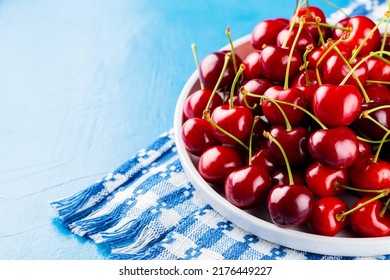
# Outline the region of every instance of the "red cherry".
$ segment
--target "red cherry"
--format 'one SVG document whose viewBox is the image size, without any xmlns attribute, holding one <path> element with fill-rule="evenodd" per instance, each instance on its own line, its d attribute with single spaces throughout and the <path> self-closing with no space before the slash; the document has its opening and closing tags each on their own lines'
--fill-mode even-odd
<svg viewBox="0 0 390 280">
<path fill-rule="evenodd" d="M 375 140 L 381 140 L 384 136 L 386 132 L 383 128 L 375 124 L 370 120 L 364 117 L 362 117 L 357 119 L 355 123 L 356 131 L 362 135 L 368 138 Z M 369 114 L 372 118 L 380 123 L 380 124 L 388 129 L 390 128 L 390 108 L 383 108 L 373 112 Z M 372 109 L 384 105 L 389 105 L 390 99 L 381 99 L 377 98 L 371 100 L 368 102 L 363 104 L 361 111 L 363 112 L 367 110 Z"/>
<path fill-rule="evenodd" d="M 244 58 L 243 63 L 245 66 L 243 73 L 246 80 L 247 79 L 248 80 L 257 78 L 261 77 L 260 57 L 261 51 L 257 50 L 254 50 L 254 51 L 250 53 Z"/>
<path fill-rule="evenodd" d="M 286 128 L 282 126 L 276 126 L 271 129 L 269 133 L 284 147 L 285 152 L 289 161 L 290 165 L 295 166 L 303 164 L 309 156 L 307 145 L 310 134 L 306 127 L 297 127 L 290 130 L 286 130 Z M 267 144 L 270 151 L 271 155 L 278 163 L 282 164 L 286 163 L 282 153 L 277 145 L 272 140 L 268 140 Z"/>
<path fill-rule="evenodd" d="M 331 169 L 324 166 L 317 162 L 310 165 L 306 170 L 306 180 L 307 186 L 313 193 L 315 195 L 319 197 L 326 197 L 335 196 L 345 191 L 345 189 L 341 187 L 338 187 L 334 184 L 337 182 L 343 185 L 349 185 L 349 174 L 348 169 Z"/>
<path fill-rule="evenodd" d="M 255 206 L 266 198 L 271 187 L 271 180 L 269 175 L 267 171 L 263 168 L 259 166 L 253 165 L 249 165 L 235 170 L 228 175 L 225 181 L 224 187 L 227 200 L 237 207 L 245 209 L 254 207 Z"/>
<path fill-rule="evenodd" d="M 264 146 L 259 149 L 253 154 L 252 159 L 252 165 L 260 166 L 264 169 L 269 173 L 271 173 L 276 170 L 277 166 L 277 162 L 272 157 L 268 147 Z"/>
<path fill-rule="evenodd" d="M 215 86 L 222 71 L 225 59 L 226 52 L 222 51 L 214 52 L 207 55 L 201 62 L 199 66 L 199 71 L 200 75 L 199 76 L 200 80 L 204 85 L 204 87 L 212 90 Z M 229 59 L 228 66 L 225 72 L 224 72 L 222 80 L 219 86 L 221 88 L 226 86 L 230 86 L 233 81 L 236 74 L 234 68 L 233 59 Z M 237 65 L 240 65 L 242 60 L 236 54 Z"/>
<path fill-rule="evenodd" d="M 289 179 L 288 172 L 287 168 L 282 168 L 278 169 L 271 174 L 272 182 L 273 186 L 280 185 L 289 185 Z M 291 170 L 294 183 L 294 184 L 299 185 L 304 185 L 306 184 L 305 177 L 305 173 L 303 168 L 292 168 Z"/>
<path fill-rule="evenodd" d="M 191 153 L 198 156 L 205 150 L 210 147 L 221 143 L 215 138 L 213 133 L 211 124 L 207 120 L 199 118 L 191 118 L 184 123 L 182 127 L 182 137 L 183 143 L 186 149 Z"/>
<path fill-rule="evenodd" d="M 214 109 L 211 118 L 217 125 L 226 131 L 240 140 L 243 141 L 246 139 L 251 129 L 252 124 L 253 120 L 253 116 L 251 110 L 244 106 L 235 106 L 230 108 L 229 104 L 224 104 Z M 236 141 L 218 129 L 219 128 L 214 127 L 214 134 L 217 139 L 221 142 L 227 144 L 236 144 Z"/>
<path fill-rule="evenodd" d="M 314 160 L 331 169 L 338 169 L 347 168 L 353 165 L 358 156 L 358 141 L 354 132 L 350 128 L 343 126 L 333 128 L 318 130 L 312 133 L 309 139 L 308 144 L 309 151 Z"/>
<path fill-rule="evenodd" d="M 263 73 L 264 77 L 273 82 L 281 83 L 285 81 L 286 71 L 288 63 L 290 53 L 290 49 L 271 45 L 269 45 L 262 50 L 260 57 L 260 62 L 261 72 Z M 299 72 L 299 68 L 302 63 L 301 54 L 296 50 L 294 50 L 290 63 L 290 67 L 288 79 L 291 80 Z"/>
<path fill-rule="evenodd" d="M 280 86 L 273 86 L 266 90 L 264 96 L 274 100 L 278 100 L 283 101 L 300 106 L 301 107 L 306 108 L 307 104 L 304 93 L 300 89 L 296 88 L 291 88 L 285 89 Z M 271 124 L 276 125 L 286 125 L 286 121 L 283 116 L 281 112 L 276 105 L 272 102 L 265 99 L 262 104 L 262 108 L 264 115 Z M 288 120 L 293 127 L 298 125 L 302 122 L 306 115 L 303 111 L 295 107 L 288 105 L 280 104 L 280 106 L 284 112 Z"/>
<path fill-rule="evenodd" d="M 337 197 L 324 197 L 317 200 L 314 204 L 312 214 L 308 222 L 308 226 L 313 233 L 322 235 L 327 236 L 334 236 L 340 232 L 346 227 L 347 223 L 347 217 L 343 217 L 340 221 L 337 217 L 338 214 L 342 214 L 348 211 L 348 207 L 346 203 L 341 199 Z"/>
<path fill-rule="evenodd" d="M 261 50 L 266 46 L 271 45 L 276 45 L 276 38 L 278 33 L 287 26 L 288 23 L 275 19 L 265 19 L 267 20 L 260 21 L 254 28 L 252 32 L 251 42 L 252 46 L 256 49 Z"/>
<path fill-rule="evenodd" d="M 198 90 L 193 93 L 194 94 L 189 95 L 185 101 L 183 112 L 186 118 L 202 118 L 203 116 L 203 112 L 206 108 L 206 106 L 212 94 L 212 91 L 208 89 L 204 89 L 202 90 Z M 222 105 L 223 102 L 221 96 L 217 94 L 215 94 L 210 105 L 209 109 L 211 112 L 218 106 Z"/>
<path fill-rule="evenodd" d="M 390 216 L 389 211 L 386 211 L 384 216 L 381 216 L 380 213 L 384 207 L 383 203 L 379 200 L 375 200 L 350 214 L 350 221 L 351 227 L 355 233 L 363 237 L 381 237 L 390 235 Z M 370 197 L 364 197 L 355 202 L 352 208 L 356 207 L 359 205 L 368 201 Z"/>
<path fill-rule="evenodd" d="M 263 95 L 267 89 L 274 85 L 273 84 L 267 80 L 262 78 L 256 78 L 258 79 L 253 79 L 249 80 L 242 85 L 243 88 L 249 92 L 258 95 Z M 245 102 L 242 94 L 238 94 L 238 104 L 243 106 L 247 106 L 248 105 L 251 107 L 255 107 L 255 112 L 254 114 L 258 115 L 262 115 L 261 107 L 259 104 L 260 99 L 256 97 L 248 96 L 244 97 L 246 98 L 246 104 Z"/>
<path fill-rule="evenodd" d="M 269 194 L 267 202 L 268 210 L 271 220 L 277 225 L 283 227 L 293 227 L 303 225 L 310 217 L 314 203 L 314 198 L 309 189 L 301 185 L 279 185 L 272 188 Z"/>
<path fill-rule="evenodd" d="M 198 166 L 198 171 L 204 180 L 210 183 L 217 184 L 223 184 L 227 176 L 233 171 L 243 166 L 243 161 L 240 153 L 236 150 L 227 146 L 213 146 L 204 151 L 201 155 L 199 159 Z"/>
<path fill-rule="evenodd" d="M 327 44 L 316 47 L 308 54 L 308 68 L 315 70 L 317 67 L 321 74 L 322 73 L 324 68 L 325 63 L 330 57 L 334 55 L 338 55 L 338 54 L 332 46 L 334 44 L 328 43 Z M 337 46 L 341 53 L 344 57 L 350 57 L 351 55 L 351 51 L 346 46 L 338 44 Z M 332 50 L 328 51 L 330 47 L 331 49 Z M 324 53 L 327 52 L 326 54 Z"/>
<path fill-rule="evenodd" d="M 306 22 L 315 22 L 317 17 L 318 18 L 319 18 L 321 23 L 326 23 L 326 18 L 325 14 L 319 7 L 313 6 L 306 6 L 300 8 L 297 15 L 297 18 L 301 18 L 301 16 L 304 16 Z M 304 24 L 304 29 L 308 31 L 311 35 L 313 38 L 315 42 L 317 42 L 319 38 L 319 34 L 318 30 L 317 25 L 313 24 Z M 326 32 L 326 27 L 320 27 L 321 31 L 324 35 Z"/>
<path fill-rule="evenodd" d="M 335 85 L 339 85 L 349 73 L 351 71 L 350 67 L 352 68 L 359 62 L 360 58 L 355 59 L 353 63 L 348 63 L 351 65 L 347 65 L 344 61 L 338 54 L 334 54 L 328 58 L 325 62 L 324 67 L 322 73 L 323 79 L 323 83 L 326 83 Z M 361 84 L 364 85 L 368 77 L 368 67 L 366 62 L 362 62 L 354 71 L 354 73 L 358 79 Z M 345 84 L 353 85 L 359 88 L 359 83 L 352 74 L 347 80 Z"/>
<path fill-rule="evenodd" d="M 374 155 L 370 154 L 359 156 L 355 163 L 351 166 L 350 171 L 350 175 L 352 186 L 359 189 L 370 190 L 380 190 L 385 189 L 390 187 L 390 164 L 386 161 L 379 159 L 375 162 L 373 162 L 374 158 Z M 362 195 L 372 195 L 372 193 L 362 193 Z"/>
<path fill-rule="evenodd" d="M 312 104 L 312 108 L 315 115 L 320 121 L 327 126 L 333 127 L 340 126 L 347 126 L 354 122 L 360 114 L 362 105 L 362 96 L 360 92 L 356 87 L 349 85 L 336 86 L 336 85 L 325 84 L 321 86 L 313 93 Z"/>
<path fill-rule="evenodd" d="M 277 37 L 277 46 L 282 47 L 285 41 L 287 39 L 287 43 L 286 41 L 285 47 L 291 48 L 296 37 L 298 32 L 298 26 L 294 26 L 290 34 L 290 30 L 289 25 L 279 32 L 279 33 Z M 297 40 L 296 45 L 296 50 L 297 50 L 302 54 L 305 52 L 308 45 L 316 45 L 316 43 L 309 31 L 302 29 L 300 33 Z M 287 36 L 289 36 L 288 39 L 287 38 Z"/>
<path fill-rule="evenodd" d="M 365 91 L 370 100 L 377 99 L 377 98 L 380 99 L 386 100 L 384 99 L 390 100 L 390 90 L 385 85 L 379 84 L 370 83 L 366 83 L 366 84 L 364 87 Z"/>
<path fill-rule="evenodd" d="M 390 65 L 386 63 L 378 58 L 374 57 L 370 57 L 367 61 L 368 71 L 368 79 L 371 80 L 381 81 L 386 82 L 390 81 Z"/>
<path fill-rule="evenodd" d="M 345 44 L 348 48 L 352 50 L 356 49 L 360 46 L 371 31 L 376 25 L 371 19 L 366 16 L 358 15 L 346 18 L 339 22 L 337 25 L 351 29 L 348 38 L 343 40 L 342 44 Z M 363 56 L 379 49 L 382 38 L 378 28 L 363 45 L 359 53 L 359 56 Z M 338 39 L 342 36 L 343 32 L 336 31 L 334 34 L 334 39 Z"/>
</svg>

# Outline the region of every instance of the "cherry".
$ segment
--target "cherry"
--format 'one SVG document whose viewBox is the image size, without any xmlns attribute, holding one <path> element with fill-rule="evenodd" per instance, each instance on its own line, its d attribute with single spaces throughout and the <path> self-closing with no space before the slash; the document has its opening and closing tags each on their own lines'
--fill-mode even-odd
<svg viewBox="0 0 390 280">
<path fill-rule="evenodd" d="M 340 126 L 334 128 L 324 129 L 320 129 L 312 133 L 309 138 L 308 147 L 310 153 L 314 160 L 331 169 L 338 169 L 347 168 L 353 165 L 358 156 L 358 141 L 354 132 L 349 128 L 345 126 Z"/>
<path fill-rule="evenodd" d="M 296 50 L 300 52 L 302 54 L 305 52 L 308 45 L 315 45 L 316 43 L 312 36 L 308 31 L 304 29 L 298 34 L 299 28 L 298 26 L 294 26 L 291 30 L 287 27 L 280 31 L 277 37 L 277 46 L 278 46 L 282 47 L 285 43 L 285 47 L 290 48 L 292 47 L 294 41 L 296 36 L 298 35 L 298 37 L 296 45 Z"/>
<path fill-rule="evenodd" d="M 220 52 L 215 52 L 211 53 L 204 57 L 199 66 L 199 77 L 202 83 L 204 84 L 205 88 L 212 89 L 214 88 L 222 71 L 225 59 L 226 52 L 222 51 L 218 51 Z M 222 88 L 226 86 L 230 86 L 234 79 L 236 73 L 234 67 L 233 58 L 229 62 L 228 66 L 224 72 L 222 80 L 220 83 L 219 88 Z M 240 64 L 242 60 L 236 55 L 237 63 Z"/>
<path fill-rule="evenodd" d="M 244 74 L 245 79 L 249 80 L 251 79 L 260 78 L 261 76 L 260 57 L 261 51 L 257 50 L 255 50 L 250 53 L 244 58 L 243 63 L 245 65 Z"/>
<path fill-rule="evenodd" d="M 350 214 L 350 219 L 351 229 L 359 235 L 365 237 L 381 237 L 390 235 L 390 215 L 387 210 L 383 215 L 382 211 L 384 207 L 383 203 L 379 200 L 374 200 L 376 201 L 371 202 Z M 371 198 L 367 197 L 363 197 L 356 201 L 352 208 L 354 208 L 367 202 Z"/>
<path fill-rule="evenodd" d="M 276 45 L 277 34 L 283 29 L 287 26 L 288 22 L 286 23 L 285 21 L 276 19 L 265 19 L 267 20 L 260 21 L 254 28 L 252 32 L 251 43 L 254 48 L 260 50 L 269 45 Z"/>
<path fill-rule="evenodd" d="M 261 72 L 263 76 L 272 82 L 281 83 L 285 80 L 286 72 L 289 63 L 290 67 L 288 78 L 289 80 L 293 78 L 297 74 L 302 63 L 301 55 L 298 51 L 294 49 L 292 54 L 291 59 L 289 59 L 290 53 L 290 48 L 284 48 L 273 45 L 269 45 L 262 50 L 260 57 L 260 64 Z"/>
<path fill-rule="evenodd" d="M 199 173 L 207 182 L 215 184 L 222 184 L 225 180 L 228 175 L 233 171 L 243 166 L 243 160 L 239 152 L 231 147 L 218 145 L 209 148 L 202 153 L 199 159 L 198 165 L 198 169 Z"/>
<path fill-rule="evenodd" d="M 364 87 L 365 91 L 367 95 L 370 100 L 377 99 L 385 99 L 390 100 L 390 92 L 389 88 L 382 84 L 376 83 L 366 83 L 366 85 Z"/>
<path fill-rule="evenodd" d="M 323 78 L 323 82 L 326 83 L 336 85 L 340 84 L 344 79 L 345 76 L 348 75 L 351 70 L 360 60 L 360 58 L 356 58 L 352 62 L 346 62 L 344 58 L 337 54 L 334 54 L 327 59 L 324 65 L 322 74 Z M 350 76 L 345 83 L 359 87 L 361 83 L 364 86 L 368 77 L 368 67 L 366 62 L 364 61 L 353 71 L 353 75 Z M 358 80 L 355 79 L 355 74 Z"/>
<path fill-rule="evenodd" d="M 262 78 L 258 78 L 254 79 L 251 79 L 246 82 L 241 87 L 251 93 L 258 95 L 263 95 L 267 89 L 274 85 L 273 84 L 267 80 Z M 253 109 L 254 109 L 254 114 L 258 115 L 262 115 L 261 105 L 260 107 L 259 105 L 260 97 L 246 96 L 244 101 L 244 95 L 240 94 L 238 96 L 238 104 L 242 105 L 243 106 L 247 106 Z"/>
<path fill-rule="evenodd" d="M 274 126 L 269 132 L 283 147 L 291 165 L 294 166 L 300 165 L 304 163 L 309 155 L 307 145 L 310 134 L 306 127 L 299 127 L 293 128 L 289 130 L 282 126 Z M 283 164 L 285 163 L 284 157 L 281 151 L 274 141 L 269 139 L 267 143 L 269 149 L 272 156 L 278 163 Z"/>
<path fill-rule="evenodd" d="M 390 65 L 377 57 L 371 57 L 367 59 L 368 75 L 368 79 L 371 80 L 387 82 L 390 81 Z"/>
<path fill-rule="evenodd" d="M 340 198 L 336 197 L 328 196 L 330 197 L 323 197 L 315 201 L 310 219 L 308 221 L 308 226 L 313 233 L 326 236 L 334 236 L 340 232 L 346 227 L 348 218 L 344 217 L 339 220 L 337 215 L 344 213 L 348 211 L 348 207 L 346 203 Z"/>
<path fill-rule="evenodd" d="M 353 187 L 364 190 L 379 190 L 389 188 L 390 184 L 390 164 L 386 161 L 379 159 L 375 159 L 375 155 L 369 154 L 359 156 L 355 163 L 351 167 L 349 172 L 350 172 L 351 183 Z M 369 195 L 371 193 L 364 193 Z"/>
<path fill-rule="evenodd" d="M 205 109 L 212 94 L 212 91 L 208 89 L 200 89 L 189 95 L 185 101 L 183 111 L 186 118 L 203 118 L 203 112 Z M 218 106 L 222 105 L 223 101 L 221 96 L 216 93 L 212 99 L 209 109 L 211 112 Z"/>
<path fill-rule="evenodd" d="M 326 197 L 335 196 L 345 191 L 345 189 L 337 186 L 336 182 L 343 185 L 349 185 L 349 174 L 348 169 L 331 169 L 324 166 L 317 162 L 315 162 L 307 167 L 306 172 L 306 181 L 307 187 L 311 190 L 313 194 L 319 197 Z"/>
<path fill-rule="evenodd" d="M 278 165 L 274 158 L 272 157 L 268 147 L 266 146 L 265 146 L 260 148 L 253 154 L 252 159 L 252 165 L 260 166 L 261 167 L 271 174 L 274 170 L 275 171 Z"/>
<path fill-rule="evenodd" d="M 386 132 L 385 128 L 386 129 L 390 129 L 390 108 L 383 107 L 382 109 L 376 110 L 375 108 L 381 108 L 379 107 L 389 105 L 390 99 L 376 98 L 362 105 L 362 113 L 360 118 L 356 120 L 354 124 L 357 130 L 360 134 L 373 140 L 381 140 L 384 136 Z M 366 113 L 373 109 L 375 110 L 370 113 Z M 376 122 L 377 124 L 373 123 Z"/>
<path fill-rule="evenodd" d="M 215 125 L 213 130 L 215 137 L 221 142 L 227 144 L 235 144 L 236 140 L 231 138 L 229 135 L 232 135 L 243 142 L 249 134 L 253 120 L 253 116 L 251 111 L 248 107 L 242 106 L 234 106 L 231 108 L 229 104 L 225 104 L 215 108 L 211 116 L 211 119 L 216 126 Z M 221 128 L 225 131 L 221 131 L 220 127 Z M 227 132 L 230 134 L 225 134 Z"/>
<path fill-rule="evenodd" d="M 274 186 L 279 185 L 288 185 L 289 183 L 289 176 L 287 168 L 282 167 L 274 171 L 271 175 L 272 183 Z M 306 184 L 305 177 L 305 173 L 303 168 L 291 168 L 291 171 L 293 179 L 295 184 L 300 185 L 304 185 Z"/>
<path fill-rule="evenodd" d="M 320 36 L 318 31 L 317 24 L 312 24 L 315 23 L 318 18 L 320 23 L 326 23 L 326 18 L 325 14 L 319 7 L 313 6 L 306 6 L 300 8 L 297 14 L 298 19 L 302 16 L 304 16 L 306 20 L 306 22 L 313 22 L 309 24 L 309 23 L 305 24 L 304 29 L 308 31 L 311 35 L 315 43 L 316 42 L 318 41 Z M 322 33 L 326 33 L 326 27 L 320 27 L 320 29 Z"/>
<path fill-rule="evenodd" d="M 360 48 L 359 55 L 363 56 L 375 50 L 379 49 L 382 38 L 380 33 L 378 29 L 375 29 L 376 25 L 371 19 L 366 16 L 361 15 L 357 15 L 342 20 L 336 25 L 342 26 L 350 29 L 349 35 L 343 42 L 349 49 L 354 50 Z M 341 37 L 342 32 L 334 32 L 334 39 L 337 39 Z M 373 30 L 375 30 L 372 35 L 368 37 L 371 32 Z"/>
<path fill-rule="evenodd" d="M 349 85 L 338 86 L 329 84 L 324 84 L 314 91 L 312 101 L 312 108 L 315 115 L 321 122 L 327 126 L 333 127 L 340 126 L 347 126 L 353 123 L 358 117 L 360 113 L 362 105 L 362 96 L 360 92 L 356 87 Z M 335 102 L 336 98 L 338 102 Z"/>
<path fill-rule="evenodd" d="M 191 118 L 184 123 L 182 127 L 182 137 L 183 143 L 186 149 L 191 153 L 199 157 L 203 151 L 210 147 L 220 144 L 220 142 L 215 138 L 213 133 L 213 129 L 211 125 L 207 120 L 199 118 Z"/>
<path fill-rule="evenodd" d="M 271 187 L 271 179 L 267 171 L 263 168 L 257 165 L 249 165 L 238 169 L 231 172 L 227 177 L 224 184 L 225 192 L 227 200 L 237 207 L 245 209 L 253 207 L 265 199 Z"/>
<path fill-rule="evenodd" d="M 338 55 L 338 54 L 334 48 L 335 44 L 333 41 L 330 41 L 325 44 L 314 48 L 308 55 L 308 66 L 309 68 L 314 70 L 318 68 L 318 69 L 322 74 L 324 66 L 327 59 L 334 55 Z M 349 57 L 351 54 L 351 52 L 348 47 L 338 44 L 337 47 L 341 54 L 345 57 Z"/>
<path fill-rule="evenodd" d="M 280 86 L 273 86 L 266 90 L 264 94 L 265 99 L 262 104 L 262 108 L 264 115 L 271 124 L 276 125 L 285 125 L 285 117 L 275 104 L 275 103 L 270 101 L 269 99 L 282 101 L 297 105 L 304 108 L 307 106 L 305 95 L 299 88 L 294 87 L 286 89 Z M 292 127 L 299 125 L 303 120 L 305 116 L 305 112 L 293 106 L 283 104 L 279 104 L 280 107 L 289 121 Z"/>
</svg>

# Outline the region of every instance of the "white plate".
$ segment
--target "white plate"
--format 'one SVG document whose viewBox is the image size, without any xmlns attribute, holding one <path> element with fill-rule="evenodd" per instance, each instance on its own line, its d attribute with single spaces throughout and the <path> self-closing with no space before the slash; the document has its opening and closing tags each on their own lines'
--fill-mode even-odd
<svg viewBox="0 0 390 280">
<path fill-rule="evenodd" d="M 390 237 L 368 238 L 353 237 L 347 232 L 343 232 L 335 237 L 321 236 L 306 232 L 301 229 L 289 229 L 278 227 L 269 220 L 266 209 L 256 209 L 249 211 L 245 211 L 238 208 L 227 201 L 224 196 L 216 191 L 201 177 L 196 168 L 196 158 L 189 154 L 186 150 L 182 142 L 181 135 L 181 131 L 183 120 L 183 108 L 186 97 L 199 88 L 198 76 L 198 72 L 195 70 L 186 83 L 179 96 L 176 107 L 174 119 L 174 135 L 178 153 L 185 172 L 196 190 L 200 192 L 206 202 L 210 204 L 214 209 L 227 219 L 243 229 L 268 241 L 294 249 L 318 254 L 344 256 L 370 256 L 390 254 Z M 253 50 L 250 41 L 250 34 L 234 41 L 235 50 L 238 55 L 243 58 Z M 221 49 L 230 49 L 229 44 Z"/>
</svg>

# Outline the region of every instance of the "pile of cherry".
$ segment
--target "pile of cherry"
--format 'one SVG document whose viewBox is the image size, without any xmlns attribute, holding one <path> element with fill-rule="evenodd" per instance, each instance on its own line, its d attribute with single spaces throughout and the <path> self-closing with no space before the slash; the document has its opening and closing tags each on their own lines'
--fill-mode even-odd
<svg viewBox="0 0 390 280">
<path fill-rule="evenodd" d="M 291 19 L 280 18 L 263 20 L 254 27 L 250 41 L 254 50 L 244 58 L 236 54 L 230 35 L 230 29 L 226 30 L 231 46 L 229 50 L 209 53 L 199 64 L 194 47 L 194 55 L 199 73 L 200 89 L 190 94 L 185 103 L 183 114 L 182 140 L 188 152 L 198 158 L 198 171 L 205 181 L 224 192 L 227 201 L 242 209 L 256 208 L 261 204 L 266 205 L 271 221 L 281 227 L 304 226 L 312 233 L 333 236 L 346 229 L 362 237 L 390 236 L 390 136 L 390 43 L 387 34 L 390 12 L 385 12 L 382 20 L 376 24 L 366 16 L 347 16 L 335 25 L 328 24 L 321 8 L 300 3 Z M 353 198 L 353 202 L 344 199 L 346 193 Z"/>
</svg>

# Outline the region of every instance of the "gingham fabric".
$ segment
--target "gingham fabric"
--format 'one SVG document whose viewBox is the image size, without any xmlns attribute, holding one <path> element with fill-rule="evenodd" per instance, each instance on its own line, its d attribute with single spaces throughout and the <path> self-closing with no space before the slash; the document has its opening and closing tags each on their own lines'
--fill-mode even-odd
<svg viewBox="0 0 390 280">
<path fill-rule="evenodd" d="M 104 178 L 80 192 L 71 196 L 50 202 L 51 207 L 55 210 L 57 219 L 75 234 L 89 238 L 108 249 L 107 257 L 111 259 L 180 260 L 211 259 L 247 260 L 262 259 L 362 259 L 358 257 L 325 256 L 291 249 L 270 242 L 246 232 L 223 217 L 209 206 L 191 184 L 184 172 L 177 154 L 172 132 L 170 131 L 162 135 L 151 144 Z M 365 1 L 359 0 L 343 10 L 349 14 L 369 14 L 372 18 L 380 19 L 387 8 L 387 1 Z M 365 257 L 363 259 L 390 259 L 390 255 Z M 328 20 L 335 21 L 342 16 L 335 12 Z"/>
</svg>

